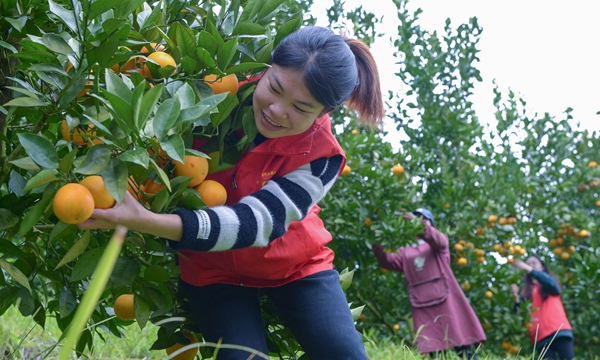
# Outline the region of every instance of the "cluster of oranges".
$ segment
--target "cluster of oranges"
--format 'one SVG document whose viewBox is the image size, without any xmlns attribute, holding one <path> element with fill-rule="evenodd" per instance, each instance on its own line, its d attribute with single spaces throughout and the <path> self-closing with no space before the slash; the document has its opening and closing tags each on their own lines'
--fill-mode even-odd
<svg viewBox="0 0 600 360">
<path fill-rule="evenodd" d="M 454 246 L 454 250 L 456 254 L 455 260 L 459 266 L 465 266 L 469 263 L 467 257 L 470 253 L 476 257 L 476 261 L 481 264 L 485 262 L 485 251 L 482 249 L 474 248 L 474 244 L 463 239 L 460 239 Z"/>
<path fill-rule="evenodd" d="M 549 245 L 553 250 L 554 254 L 560 257 L 564 260 L 568 260 L 570 257 L 570 255 L 576 252 L 576 246 L 573 244 L 572 239 L 577 238 L 586 238 L 591 235 L 589 231 L 585 229 L 577 229 L 572 225 L 566 223 L 562 223 L 561 228 L 557 232 L 557 236 L 549 240 Z"/>
<path fill-rule="evenodd" d="M 104 209 L 110 208 L 115 205 L 115 200 L 106 188 L 102 177 L 98 175 L 92 175 L 85 178 L 78 183 L 69 183 L 61 187 L 55 195 L 53 202 L 53 210 L 55 215 L 62 221 L 68 224 L 78 224 L 90 218 L 95 208 Z"/>
<path fill-rule="evenodd" d="M 511 355 L 516 355 L 520 351 L 520 347 L 516 345 L 514 345 L 507 341 L 503 341 L 502 343 L 502 347 Z"/>
<path fill-rule="evenodd" d="M 525 248 L 518 244 L 515 244 L 511 241 L 507 241 L 502 244 L 498 243 L 493 245 L 493 250 L 497 252 L 501 257 L 506 257 L 510 255 L 518 257 L 520 256 L 524 256 L 527 252 Z M 512 264 L 514 261 L 514 257 L 510 257 L 506 260 L 508 264 Z"/>
</svg>

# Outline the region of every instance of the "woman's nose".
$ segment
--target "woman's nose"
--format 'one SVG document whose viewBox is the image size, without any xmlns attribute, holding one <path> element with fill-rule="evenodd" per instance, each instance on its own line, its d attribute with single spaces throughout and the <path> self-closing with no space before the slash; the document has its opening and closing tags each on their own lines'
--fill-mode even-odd
<svg viewBox="0 0 600 360">
<path fill-rule="evenodd" d="M 272 114 L 279 119 L 287 119 L 287 111 L 285 105 L 279 102 L 273 102 L 269 107 Z"/>
</svg>

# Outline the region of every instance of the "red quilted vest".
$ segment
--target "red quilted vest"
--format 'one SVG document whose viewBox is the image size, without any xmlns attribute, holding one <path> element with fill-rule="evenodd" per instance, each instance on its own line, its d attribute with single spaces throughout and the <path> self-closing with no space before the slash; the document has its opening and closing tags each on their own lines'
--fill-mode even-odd
<svg viewBox="0 0 600 360">
<path fill-rule="evenodd" d="M 221 283 L 255 287 L 276 287 L 333 267 L 334 253 L 325 245 L 333 239 L 318 216 L 320 208 L 315 205 L 303 220 L 291 223 L 287 232 L 281 237 L 272 241 L 268 247 L 255 247 L 217 252 L 203 252 L 187 250 L 180 251 L 179 261 L 182 280 L 197 286 Z M 332 133 L 329 115 L 317 119 L 313 125 L 302 134 L 266 140 L 244 155 L 233 168 L 216 173 L 211 174 L 206 178 L 218 181 L 226 188 L 228 196 L 227 205 L 237 203 L 240 199 L 259 190 L 269 179 L 282 176 L 318 158 L 345 154 Z"/>
</svg>

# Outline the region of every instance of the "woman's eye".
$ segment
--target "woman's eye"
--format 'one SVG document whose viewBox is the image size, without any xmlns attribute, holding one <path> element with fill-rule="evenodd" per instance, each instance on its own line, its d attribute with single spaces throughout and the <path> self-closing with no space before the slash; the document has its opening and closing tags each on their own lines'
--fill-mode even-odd
<svg viewBox="0 0 600 360">
<path fill-rule="evenodd" d="M 271 89 L 274 93 L 279 94 L 279 93 L 270 83 L 269 85 Z"/>
<path fill-rule="evenodd" d="M 293 107 L 298 111 L 302 113 L 306 113 L 308 112 L 296 106 Z"/>
</svg>

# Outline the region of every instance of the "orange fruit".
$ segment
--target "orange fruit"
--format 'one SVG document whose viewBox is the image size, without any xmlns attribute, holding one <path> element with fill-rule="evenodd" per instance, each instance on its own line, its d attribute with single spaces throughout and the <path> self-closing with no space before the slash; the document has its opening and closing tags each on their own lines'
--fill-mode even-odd
<svg viewBox="0 0 600 360">
<path fill-rule="evenodd" d="M 469 291 L 471 288 L 471 284 L 468 282 L 464 282 L 462 285 L 462 287 L 464 290 L 465 291 Z"/>
<path fill-rule="evenodd" d="M 457 262 L 459 266 L 466 266 L 468 264 L 468 260 L 466 258 L 462 257 L 458 259 Z"/>
<path fill-rule="evenodd" d="M 354 135 L 359 134 L 359 130 L 358 129 L 354 129 L 350 132 Z"/>
<path fill-rule="evenodd" d="M 193 360 L 198 352 L 198 347 L 193 347 L 173 357 L 172 359 L 177 360 Z M 185 344 L 176 343 L 166 349 L 167 355 L 170 355 L 181 348 L 187 346 L 189 344 Z M 190 340 L 190 345 L 198 342 L 197 338 L 193 333 L 185 329 L 181 332 Z"/>
<path fill-rule="evenodd" d="M 493 295 L 492 291 L 488 291 L 490 290 L 486 291 L 484 295 L 487 299 L 491 299 L 493 296 Z"/>
<path fill-rule="evenodd" d="M 350 174 L 352 170 L 350 166 L 349 165 L 345 165 L 340 175 L 345 177 L 349 175 Z"/>
<path fill-rule="evenodd" d="M 154 144 L 150 147 L 146 149 L 149 155 L 155 158 L 155 160 L 160 167 L 164 167 L 167 163 L 167 159 L 170 159 L 165 150 L 161 147 L 159 142 L 157 138 L 153 137 Z"/>
<path fill-rule="evenodd" d="M 148 59 L 153 61 L 160 65 L 161 69 L 166 67 L 169 66 L 176 68 L 177 64 L 174 59 L 171 55 L 165 52 L 161 51 L 156 51 L 148 55 Z M 153 78 L 150 69 L 144 63 L 143 68 L 143 76 L 147 78 Z M 176 70 L 174 68 L 173 72 Z"/>
<path fill-rule="evenodd" d="M 148 178 L 144 184 L 143 189 L 144 192 L 148 194 L 156 194 L 162 190 L 166 185 L 155 181 L 151 178 Z"/>
<path fill-rule="evenodd" d="M 204 81 L 213 91 L 214 94 L 218 94 L 226 92 L 229 92 L 229 94 L 236 94 L 238 90 L 239 86 L 239 82 L 237 78 L 236 74 L 229 74 L 224 76 L 220 78 L 215 74 L 209 74 L 205 76 Z"/>
<path fill-rule="evenodd" d="M 564 260 L 568 260 L 570 258 L 570 254 L 567 252 L 562 252 L 561 254 L 561 258 Z"/>
<path fill-rule="evenodd" d="M 479 263 L 483 263 L 485 262 L 485 258 L 483 256 L 479 256 L 478 258 L 477 256 L 477 262 Z"/>
<path fill-rule="evenodd" d="M 404 172 L 404 168 L 402 165 L 396 164 L 392 167 L 393 176 L 401 176 Z"/>
<path fill-rule="evenodd" d="M 216 181 L 212 180 L 205 180 L 193 188 L 198 192 L 203 202 L 208 206 L 206 207 L 211 207 L 225 204 L 227 199 L 227 192 L 223 185 Z"/>
<path fill-rule="evenodd" d="M 600 200 L 598 200 L 595 202 L 596 206 L 600 207 Z"/>
<path fill-rule="evenodd" d="M 399 176 L 403 174 L 404 172 L 404 168 L 403 166 L 399 164 L 394 164 L 392 168 L 392 172 L 394 176 Z"/>
<path fill-rule="evenodd" d="M 498 219 L 499 218 L 495 215 L 493 214 L 488 217 L 488 222 L 491 223 L 495 223 Z"/>
<path fill-rule="evenodd" d="M 476 229 L 476 234 L 480 236 L 484 234 L 485 233 L 485 229 L 484 229 L 480 227 Z"/>
<path fill-rule="evenodd" d="M 118 319 L 129 321 L 130 320 L 135 320 L 134 301 L 134 294 L 122 294 L 115 300 L 114 307 L 114 312 Z"/>
<path fill-rule="evenodd" d="M 502 249 L 502 245 L 498 244 L 494 244 L 493 248 L 495 252 L 496 251 L 498 252 Z"/>
<path fill-rule="evenodd" d="M 372 219 L 368 217 L 364 220 L 364 225 L 368 227 L 372 226 Z"/>
<path fill-rule="evenodd" d="M 499 220 L 499 224 L 502 225 L 506 225 L 508 223 L 508 219 L 504 217 L 501 217 Z"/>
<path fill-rule="evenodd" d="M 458 243 L 454 245 L 454 250 L 457 251 L 462 251 L 464 248 L 462 244 Z"/>
<path fill-rule="evenodd" d="M 83 179 L 80 184 L 86 187 L 91 193 L 94 199 L 95 208 L 103 209 L 107 209 L 113 207 L 116 201 L 108 191 L 105 186 L 105 184 L 102 177 L 98 175 L 92 175 Z"/>
<path fill-rule="evenodd" d="M 508 258 L 507 261 L 508 264 L 513 264 L 514 262 L 514 258 Z"/>
<path fill-rule="evenodd" d="M 188 155 L 184 155 L 184 162 L 182 163 L 178 161 L 173 161 L 174 166 L 175 164 L 174 173 L 175 176 L 183 176 L 192 178 L 188 186 L 189 187 L 194 187 L 200 184 L 206 177 L 208 173 L 208 162 L 206 158 L 200 156 Z"/>
<path fill-rule="evenodd" d="M 62 221 L 68 224 L 78 224 L 90 218 L 94 210 L 94 199 L 92 193 L 83 185 L 76 183 L 70 183 L 61 187 L 57 192 L 53 200 L 53 210 L 55 215 Z"/>
<path fill-rule="evenodd" d="M 589 231 L 584 229 L 583 229 L 579 232 L 579 236 L 582 237 L 589 237 L 591 235 Z"/>
<path fill-rule="evenodd" d="M 72 140 L 77 146 L 81 146 L 85 145 L 92 146 L 88 141 L 90 138 L 93 144 L 100 144 L 104 142 L 100 139 L 91 137 L 96 135 L 96 131 L 92 129 L 96 126 L 93 124 L 88 124 L 87 131 L 82 129 L 79 127 L 75 127 L 73 130 L 73 135 L 72 139 L 69 130 L 67 121 L 63 119 L 61 126 L 61 134 L 65 140 L 70 142 Z"/>
<path fill-rule="evenodd" d="M 589 167 L 594 168 L 598 166 L 598 163 L 595 161 L 590 161 L 588 164 Z"/>
<path fill-rule="evenodd" d="M 393 330 L 396 331 L 397 331 L 401 328 L 400 327 L 398 324 L 394 324 L 393 326 Z"/>
<path fill-rule="evenodd" d="M 512 225 L 516 223 L 517 222 L 517 218 L 515 217 L 509 217 L 508 220 L 508 224 L 511 224 Z"/>
<path fill-rule="evenodd" d="M 131 58 L 123 64 L 119 64 L 119 63 L 113 65 L 109 68 L 112 70 L 116 73 L 125 73 L 130 70 L 135 68 L 136 64 L 136 58 Z M 127 52 L 131 51 L 131 49 L 125 46 L 121 46 L 123 47 L 119 47 L 119 51 L 123 52 Z"/>
</svg>

